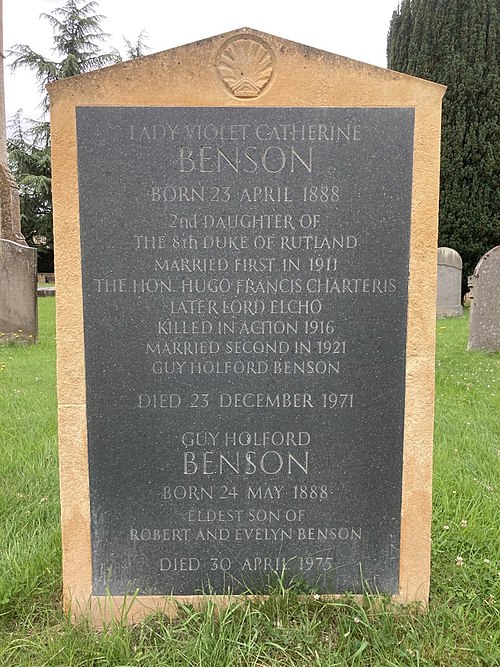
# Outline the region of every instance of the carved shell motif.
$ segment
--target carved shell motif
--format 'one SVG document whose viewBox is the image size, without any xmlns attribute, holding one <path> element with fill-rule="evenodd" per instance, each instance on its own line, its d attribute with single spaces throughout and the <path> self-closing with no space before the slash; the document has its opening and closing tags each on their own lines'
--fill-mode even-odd
<svg viewBox="0 0 500 667">
<path fill-rule="evenodd" d="M 251 39 L 246 38 L 233 41 L 221 52 L 218 65 L 218 69 L 222 79 L 235 97 L 242 98 L 254 98 L 260 94 L 271 78 L 273 71 L 273 67 L 270 52 L 261 43 Z"/>
</svg>

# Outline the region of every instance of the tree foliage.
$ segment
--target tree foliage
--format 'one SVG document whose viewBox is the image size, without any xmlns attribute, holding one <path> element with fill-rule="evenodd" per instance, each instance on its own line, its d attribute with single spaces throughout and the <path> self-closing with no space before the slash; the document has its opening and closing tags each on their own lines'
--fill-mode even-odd
<svg viewBox="0 0 500 667">
<path fill-rule="evenodd" d="M 464 264 L 464 280 L 472 273 L 477 262 L 484 253 L 492 247 L 500 244 L 500 40 L 500 0 L 404 0 L 393 14 L 389 30 L 387 54 L 389 68 L 443 84 L 448 87 L 443 103 L 439 237 L 439 245 L 452 247 L 461 254 Z"/>
<path fill-rule="evenodd" d="M 51 257 L 53 250 L 52 219 L 50 147 L 48 141 L 48 128 L 39 123 L 32 123 L 28 130 L 22 126 L 20 111 L 10 124 L 11 134 L 8 140 L 9 165 L 19 187 L 21 210 L 21 222 L 22 232 L 29 245 L 37 248 L 42 255 Z"/>
<path fill-rule="evenodd" d="M 148 44 L 148 33 L 143 29 L 139 34 L 135 42 L 132 42 L 126 38 L 123 39 L 125 50 L 125 57 L 123 58 L 119 51 L 115 49 L 113 51 L 117 61 L 127 60 L 131 60 L 139 58 L 146 54 L 149 49 Z"/>
<path fill-rule="evenodd" d="M 64 6 L 56 9 L 51 14 L 41 13 L 41 18 L 47 20 L 53 30 L 54 52 L 55 58 L 51 59 L 34 51 L 29 45 L 17 44 L 7 53 L 12 59 L 10 69 L 28 68 L 35 73 L 42 96 L 41 106 L 45 116 L 48 111 L 49 101 L 45 86 L 49 83 L 93 70 L 123 60 L 116 48 L 104 53 L 101 49 L 109 36 L 100 28 L 104 17 L 96 12 L 98 4 L 95 0 L 68 0 Z M 52 214 L 51 191 L 50 140 L 49 123 L 45 120 L 29 122 L 28 129 L 24 129 L 25 122 L 19 112 L 11 125 L 12 135 L 8 142 L 9 160 L 12 172 L 20 188 L 22 231 L 28 243 L 46 254 L 52 253 Z M 147 51 L 146 36 L 142 31 L 135 44 L 125 39 L 126 58 L 138 58 Z"/>
<path fill-rule="evenodd" d="M 40 91 L 43 95 L 42 106 L 47 112 L 49 104 L 45 87 L 49 83 L 93 70 L 115 62 L 117 57 L 113 52 L 101 53 L 101 44 L 107 40 L 108 36 L 100 27 L 104 16 L 94 13 L 98 3 L 94 0 L 87 2 L 83 0 L 67 0 L 65 5 L 54 10 L 52 14 L 42 13 L 41 17 L 49 22 L 53 30 L 54 52 L 60 59 L 52 60 L 36 52 L 28 45 L 18 44 L 11 48 L 8 55 L 14 58 L 10 65 L 11 69 L 28 68 L 34 72 L 38 81 Z"/>
</svg>

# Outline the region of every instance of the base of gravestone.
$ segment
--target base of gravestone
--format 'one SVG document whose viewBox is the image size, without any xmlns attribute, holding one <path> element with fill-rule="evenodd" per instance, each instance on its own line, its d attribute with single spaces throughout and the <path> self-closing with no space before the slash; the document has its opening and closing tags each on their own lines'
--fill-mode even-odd
<svg viewBox="0 0 500 667">
<path fill-rule="evenodd" d="M 36 291 L 37 285 L 36 250 L 6 239 L 0 239 L 0 343 L 9 342 L 18 342 L 35 343 L 37 339 L 38 325 Z"/>
<path fill-rule="evenodd" d="M 202 611 L 210 606 L 216 616 L 229 607 L 240 606 L 253 602 L 262 602 L 269 599 L 268 594 L 248 594 L 234 595 L 138 596 L 97 596 L 90 598 L 66 597 L 64 607 L 69 617 L 74 624 L 83 619 L 91 624 L 94 629 L 99 631 L 117 622 L 126 625 L 137 625 L 153 614 L 160 614 L 171 620 L 177 619 L 182 612 L 183 607 L 188 606 L 197 611 Z M 343 599 L 362 605 L 368 603 L 373 610 L 382 609 L 386 603 L 385 598 L 375 595 L 348 594 L 344 595 L 340 594 L 314 594 L 314 598 L 325 602 L 342 604 Z M 405 606 L 411 604 L 412 614 L 425 614 L 428 608 L 426 601 L 410 601 L 401 596 L 392 596 L 392 604 Z M 311 594 L 304 593 L 297 598 L 305 604 L 311 599 Z"/>
</svg>

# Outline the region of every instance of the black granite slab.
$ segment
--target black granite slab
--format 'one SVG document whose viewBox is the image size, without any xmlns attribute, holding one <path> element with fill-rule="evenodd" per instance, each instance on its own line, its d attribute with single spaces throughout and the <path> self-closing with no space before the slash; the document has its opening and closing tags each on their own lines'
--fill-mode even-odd
<svg viewBox="0 0 500 667">
<path fill-rule="evenodd" d="M 194 594 L 202 591 L 260 591 L 278 574 L 326 593 L 362 590 L 365 584 L 389 595 L 398 592 L 408 267 L 412 177 L 413 110 L 382 108 L 81 108 L 77 109 L 77 124 L 94 594 Z"/>
</svg>

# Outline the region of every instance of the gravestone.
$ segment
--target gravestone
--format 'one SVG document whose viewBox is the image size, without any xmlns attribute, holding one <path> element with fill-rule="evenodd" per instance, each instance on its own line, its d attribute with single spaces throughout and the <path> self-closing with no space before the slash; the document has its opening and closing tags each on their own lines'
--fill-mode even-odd
<svg viewBox="0 0 500 667">
<path fill-rule="evenodd" d="M 37 284 L 36 261 L 36 250 L 10 240 L 0 238 L 0 343 L 13 342 L 36 342 L 37 332 L 37 315 L 36 298 Z"/>
<path fill-rule="evenodd" d="M 437 298 L 437 317 L 458 317 L 462 315 L 461 293 L 462 287 L 462 260 L 458 252 L 450 248 L 444 247 L 439 247 L 438 252 Z"/>
<path fill-rule="evenodd" d="M 435 294 L 440 112 L 443 86 L 362 64 L 250 29 L 244 29 L 50 85 L 57 273 L 59 426 L 65 601 L 75 616 L 90 614 L 98 625 L 127 606 L 130 622 L 157 608 L 175 615 L 176 598 L 197 605 L 208 590 L 223 604 L 229 594 L 262 593 L 273 578 L 302 582 L 325 594 L 361 593 L 368 587 L 403 601 L 428 602 L 435 316 L 426 306 Z"/>
<path fill-rule="evenodd" d="M 485 254 L 478 263 L 473 274 L 469 279 L 469 285 L 471 289 L 470 326 L 468 346 L 468 350 L 483 350 L 496 351 L 500 350 L 500 246 L 496 246 Z"/>
</svg>

